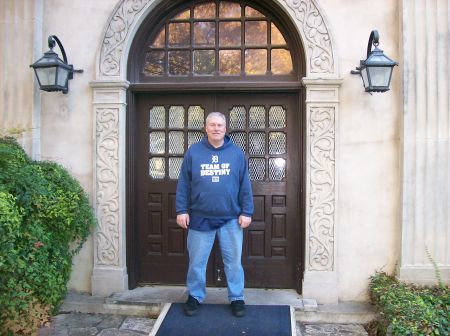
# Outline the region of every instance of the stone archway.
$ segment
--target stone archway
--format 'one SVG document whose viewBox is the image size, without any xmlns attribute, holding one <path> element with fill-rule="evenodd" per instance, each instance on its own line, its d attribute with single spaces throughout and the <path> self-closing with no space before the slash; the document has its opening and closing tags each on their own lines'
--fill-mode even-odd
<svg viewBox="0 0 450 336">
<path fill-rule="evenodd" d="M 336 271 L 336 173 L 336 123 L 339 105 L 339 88 L 342 80 L 338 78 L 337 63 L 329 29 L 320 9 L 315 0 L 275 0 L 295 24 L 306 50 L 306 77 L 302 80 L 306 90 L 306 205 L 306 237 L 305 270 L 303 284 L 303 296 L 313 298 L 322 303 L 337 303 L 338 291 Z M 92 279 L 92 294 L 104 295 L 128 289 L 128 277 L 126 267 L 126 249 L 125 245 L 126 207 L 125 153 L 126 93 L 129 83 L 126 79 L 126 69 L 129 47 L 139 26 L 145 18 L 161 0 L 144 0 L 140 1 L 120 0 L 107 23 L 98 54 L 95 81 L 90 83 L 93 90 L 94 127 L 95 131 L 94 180 L 95 209 L 99 225 L 94 236 L 94 267 Z"/>
</svg>

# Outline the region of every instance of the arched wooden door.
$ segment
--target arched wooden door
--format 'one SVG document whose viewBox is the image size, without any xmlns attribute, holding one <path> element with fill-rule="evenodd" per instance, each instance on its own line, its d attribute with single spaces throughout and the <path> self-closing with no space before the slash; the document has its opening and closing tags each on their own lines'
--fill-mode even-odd
<svg viewBox="0 0 450 336">
<path fill-rule="evenodd" d="M 176 184 L 183 156 L 189 146 L 203 137 L 204 120 L 209 112 L 221 110 L 227 117 L 228 132 L 233 140 L 247 154 L 254 195 L 255 211 L 251 227 L 245 231 L 243 257 L 247 287 L 280 288 L 299 288 L 302 272 L 303 230 L 303 211 L 301 206 L 303 173 L 303 128 L 302 97 L 298 79 L 303 67 L 292 61 L 295 51 L 285 36 L 286 27 L 282 25 L 263 7 L 256 7 L 247 1 L 188 1 L 168 10 L 159 23 L 138 34 L 134 46 L 144 46 L 131 59 L 129 70 L 131 79 L 135 79 L 130 91 L 128 126 L 129 156 L 128 235 L 127 256 L 131 287 L 141 284 L 184 284 L 187 270 L 186 232 L 177 226 L 175 208 Z M 215 247 L 210 259 L 207 274 L 208 285 L 226 285 L 219 249 Z"/>
</svg>

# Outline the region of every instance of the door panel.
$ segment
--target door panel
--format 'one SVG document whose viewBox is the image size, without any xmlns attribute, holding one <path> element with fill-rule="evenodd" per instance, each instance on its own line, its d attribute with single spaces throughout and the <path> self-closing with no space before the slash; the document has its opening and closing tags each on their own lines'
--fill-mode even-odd
<svg viewBox="0 0 450 336">
<path fill-rule="evenodd" d="M 184 284 L 187 270 L 186 232 L 176 225 L 175 199 L 176 183 L 183 154 L 189 145 L 201 138 L 204 119 L 210 111 L 221 111 L 227 116 L 228 131 L 234 142 L 242 148 L 248 156 L 254 196 L 255 211 L 252 225 L 244 233 L 243 261 L 247 287 L 295 288 L 296 270 L 300 240 L 299 203 L 300 186 L 299 181 L 301 174 L 299 163 L 301 132 L 297 94 L 238 93 L 232 94 L 136 94 L 136 110 L 135 161 L 136 182 L 135 227 L 137 250 L 138 283 Z M 227 285 L 217 243 L 209 260 L 207 275 L 207 285 Z"/>
<path fill-rule="evenodd" d="M 236 139 L 235 134 L 239 134 L 240 139 L 246 139 L 245 151 L 249 158 L 249 167 L 253 190 L 255 209 L 251 226 L 244 232 L 243 264 L 245 271 L 246 285 L 250 287 L 262 287 L 295 288 L 295 267 L 298 257 L 296 252 L 299 241 L 298 231 L 300 214 L 298 213 L 299 205 L 299 186 L 298 182 L 299 170 L 299 137 L 297 95 L 293 94 L 233 94 L 231 95 L 222 95 L 218 103 L 218 110 L 226 112 L 228 119 L 247 119 L 243 122 L 230 122 L 229 132 L 232 138 Z M 235 111 L 239 109 L 241 114 L 246 113 L 246 118 L 234 118 L 229 111 Z"/>
<path fill-rule="evenodd" d="M 203 135 L 202 129 L 205 112 L 212 110 L 214 101 L 211 97 L 204 95 L 145 95 L 136 95 L 136 151 L 135 158 L 136 180 L 135 184 L 136 196 L 136 215 L 135 226 L 137 249 L 137 261 L 136 265 L 138 278 L 137 283 L 174 284 L 181 284 L 185 282 L 188 262 L 186 247 L 186 238 L 187 232 L 179 227 L 176 223 L 176 215 L 175 202 L 177 179 L 183 155 L 189 144 L 198 141 Z M 212 276 L 208 276 L 208 282 L 212 283 Z"/>
</svg>

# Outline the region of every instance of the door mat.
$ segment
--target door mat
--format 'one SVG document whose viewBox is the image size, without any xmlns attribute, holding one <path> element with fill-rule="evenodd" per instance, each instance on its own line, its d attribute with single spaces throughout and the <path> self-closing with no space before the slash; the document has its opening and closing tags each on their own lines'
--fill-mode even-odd
<svg viewBox="0 0 450 336">
<path fill-rule="evenodd" d="M 246 312 L 244 317 L 237 318 L 232 313 L 229 305 L 213 304 L 201 304 L 196 315 L 189 317 L 184 314 L 183 303 L 169 303 L 165 305 L 154 326 L 150 336 L 266 336 L 296 336 L 294 311 L 290 306 L 284 305 L 246 305 Z"/>
</svg>

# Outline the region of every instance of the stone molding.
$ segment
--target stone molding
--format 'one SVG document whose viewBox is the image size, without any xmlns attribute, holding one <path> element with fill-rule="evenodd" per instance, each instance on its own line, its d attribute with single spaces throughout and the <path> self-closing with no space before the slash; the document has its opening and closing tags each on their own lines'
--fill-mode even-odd
<svg viewBox="0 0 450 336">
<path fill-rule="evenodd" d="M 121 0 L 118 3 L 108 23 L 107 29 L 104 35 L 101 46 L 99 68 L 100 78 L 115 77 L 120 77 L 123 73 L 122 69 L 127 67 L 123 65 L 124 55 L 124 47 L 126 47 L 127 43 L 131 43 L 132 37 L 130 37 L 130 32 L 132 27 L 136 22 L 140 15 L 144 15 L 144 9 L 153 1 L 147 0 Z"/>
<path fill-rule="evenodd" d="M 93 90 L 93 102 L 95 119 L 94 124 L 95 133 L 94 180 L 95 210 L 98 224 L 94 236 L 94 268 L 92 280 L 92 288 L 93 294 L 106 294 L 126 290 L 127 286 L 125 239 L 125 195 L 124 191 L 125 185 L 124 181 L 125 171 L 124 167 L 125 155 L 125 121 L 126 91 L 129 85 L 128 81 L 95 81 L 90 83 Z M 104 279 L 108 279 L 107 284 Z"/>
<path fill-rule="evenodd" d="M 306 235 L 307 239 L 306 252 L 307 257 L 305 271 L 334 271 L 336 246 L 335 242 L 336 222 L 336 135 L 336 121 L 339 99 L 338 91 L 342 81 L 341 79 L 314 79 L 304 78 L 302 82 L 306 86 L 307 140 L 307 180 L 306 203 L 307 216 L 306 221 Z"/>
<path fill-rule="evenodd" d="M 119 157 L 119 108 L 106 108 L 98 107 L 96 110 L 96 173 L 96 211 L 98 222 L 98 227 L 95 236 L 95 252 L 96 256 L 95 261 L 95 265 L 106 265 L 119 266 L 119 179 L 118 173 Z"/>
<path fill-rule="evenodd" d="M 309 218 L 308 224 L 309 252 L 308 269 L 318 271 L 329 270 L 333 270 L 334 264 L 335 200 L 335 107 L 312 106 L 308 108 L 309 120 L 309 144 L 308 148 L 309 184 L 308 206 Z"/>
<path fill-rule="evenodd" d="M 98 79 L 115 77 L 119 79 L 125 76 L 125 72 L 128 47 L 132 39 L 131 32 L 135 31 L 137 23 L 142 22 L 142 18 L 147 15 L 151 6 L 157 1 L 147 0 L 120 0 L 110 18 L 101 44 L 100 57 L 98 64 Z M 307 65 L 307 78 L 311 75 L 323 75 L 327 74 L 331 75 L 336 73 L 336 64 L 332 46 L 331 38 L 326 23 L 325 19 L 314 0 L 280 0 L 282 6 L 285 4 L 292 12 L 303 41 L 308 60 Z"/>
<path fill-rule="evenodd" d="M 312 0 L 283 0 L 289 8 L 293 11 L 297 22 L 297 26 L 301 28 L 302 39 L 308 56 L 307 69 L 307 74 L 331 74 L 335 73 L 335 63 L 330 35 L 324 18 L 317 4 Z"/>
<path fill-rule="evenodd" d="M 307 76 L 302 80 L 306 88 L 307 134 L 306 235 L 305 274 L 324 274 L 326 277 L 314 276 L 314 281 L 304 281 L 304 292 L 316 293 L 321 284 L 320 279 L 326 279 L 328 285 L 334 292 L 324 298 L 323 302 L 336 302 L 338 290 L 336 285 L 335 266 L 336 244 L 335 238 L 336 208 L 336 155 L 335 151 L 336 133 L 335 128 L 338 111 L 340 79 L 336 78 L 336 64 L 329 32 L 319 8 L 313 0 L 277 0 L 291 16 L 301 35 L 307 59 Z M 109 268 L 112 276 L 126 277 L 126 272 L 116 271 L 126 269 L 125 252 L 125 193 L 124 178 L 119 177 L 125 172 L 125 138 L 124 134 L 125 122 L 126 89 L 129 84 L 126 80 L 126 60 L 128 56 L 128 49 L 138 25 L 143 21 L 157 1 L 145 0 L 140 1 L 120 0 L 107 24 L 99 52 L 97 80 L 92 83 L 94 98 L 96 152 L 95 161 L 95 184 L 96 208 L 99 225 L 94 241 L 94 262 L 93 289 L 102 287 L 96 282 L 105 280 Z M 101 289 L 102 294 L 120 291 L 120 288 Z M 116 279 L 113 283 L 124 284 L 125 280 Z"/>
</svg>

